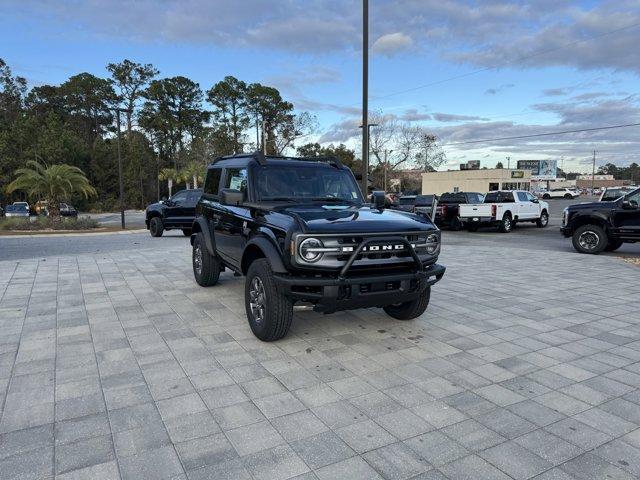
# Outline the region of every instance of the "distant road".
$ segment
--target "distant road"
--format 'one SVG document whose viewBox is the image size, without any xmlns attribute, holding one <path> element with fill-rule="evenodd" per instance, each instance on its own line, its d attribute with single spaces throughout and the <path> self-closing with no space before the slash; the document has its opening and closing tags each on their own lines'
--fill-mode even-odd
<svg viewBox="0 0 640 480">
<path fill-rule="evenodd" d="M 151 237 L 148 232 L 140 233 L 93 235 L 80 234 L 72 236 L 39 236 L 14 238 L 10 236 L 0 237 L 0 260 L 11 260 L 66 255 L 91 254 L 98 254 L 124 250 L 129 251 L 150 248 L 158 248 L 164 245 L 170 246 L 179 243 L 189 243 L 189 238 L 183 236 L 181 230 L 164 232 L 163 237 L 157 238 Z"/>
<path fill-rule="evenodd" d="M 114 213 L 101 213 L 97 214 L 89 213 L 80 213 L 79 216 L 87 216 L 98 221 L 102 226 L 116 226 L 121 224 L 121 216 L 119 211 Z M 125 224 L 127 228 L 133 227 L 140 228 L 145 228 L 145 210 L 125 210 Z"/>
</svg>

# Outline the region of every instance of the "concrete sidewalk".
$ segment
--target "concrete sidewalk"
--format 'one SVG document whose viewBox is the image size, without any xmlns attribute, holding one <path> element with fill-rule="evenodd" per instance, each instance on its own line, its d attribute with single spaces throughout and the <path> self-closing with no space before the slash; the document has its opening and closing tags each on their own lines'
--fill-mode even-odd
<svg viewBox="0 0 640 480">
<path fill-rule="evenodd" d="M 399 322 L 374 309 L 323 316 L 309 311 L 297 312 L 288 338 L 268 345 L 253 338 L 244 315 L 243 280 L 224 273 L 218 287 L 198 288 L 193 279 L 188 241 L 136 251 L 0 262 L 0 477 L 78 479 L 378 479 L 632 479 L 640 477 L 640 269 L 615 258 L 552 252 L 532 256 L 525 249 L 445 246 L 441 261 L 449 268 L 444 280 L 433 288 L 430 308 L 420 320 Z"/>
</svg>

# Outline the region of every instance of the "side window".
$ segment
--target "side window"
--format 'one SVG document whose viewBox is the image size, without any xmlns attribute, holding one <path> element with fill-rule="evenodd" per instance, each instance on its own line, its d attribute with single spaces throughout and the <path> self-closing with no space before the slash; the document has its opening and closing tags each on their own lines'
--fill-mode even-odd
<svg viewBox="0 0 640 480">
<path fill-rule="evenodd" d="M 181 205 L 185 204 L 187 199 L 187 191 L 181 191 L 172 196 L 171 199 L 175 204 Z"/>
<path fill-rule="evenodd" d="M 526 202 L 529 201 L 529 200 L 526 193 L 522 192 L 517 192 L 518 200 L 522 202 Z"/>
<path fill-rule="evenodd" d="M 536 198 L 533 194 L 532 194 L 529 192 L 527 192 L 526 195 L 527 195 L 527 199 L 532 202 L 537 199 Z"/>
<path fill-rule="evenodd" d="M 640 190 L 639 190 L 634 193 L 627 195 L 626 200 L 629 201 L 634 201 L 639 204 L 640 204 Z"/>
<path fill-rule="evenodd" d="M 207 173 L 206 179 L 204 187 L 204 193 L 212 196 L 217 198 L 221 176 L 222 170 L 221 168 L 210 168 Z"/>
<path fill-rule="evenodd" d="M 223 188 L 239 190 L 246 193 L 247 187 L 247 168 L 226 168 L 226 174 Z"/>
</svg>

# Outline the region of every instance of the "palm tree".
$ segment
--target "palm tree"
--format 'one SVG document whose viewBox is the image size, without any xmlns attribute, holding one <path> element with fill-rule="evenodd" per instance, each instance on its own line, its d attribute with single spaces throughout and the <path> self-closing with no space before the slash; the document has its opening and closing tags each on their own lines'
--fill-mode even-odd
<svg viewBox="0 0 640 480">
<path fill-rule="evenodd" d="M 44 200 L 48 203 L 49 214 L 53 217 L 59 217 L 59 201 L 67 200 L 72 193 L 80 193 L 86 198 L 97 194 L 82 170 L 77 167 L 66 164 L 47 165 L 31 160 L 26 162 L 26 166 L 15 171 L 16 179 L 6 187 L 6 192 L 11 193 L 18 190 L 26 192 L 29 197 Z"/>
<path fill-rule="evenodd" d="M 179 178 L 178 172 L 173 168 L 164 168 L 159 172 L 158 179 L 161 181 L 167 181 L 168 185 L 169 193 L 169 197 L 173 196 L 172 195 L 172 190 L 174 179 L 176 182 Z"/>
<path fill-rule="evenodd" d="M 181 172 L 182 179 L 186 184 L 188 190 L 192 183 L 193 188 L 198 188 L 198 183 L 202 181 L 203 177 L 202 174 L 203 168 L 199 165 L 196 162 L 192 161 L 183 168 Z"/>
</svg>

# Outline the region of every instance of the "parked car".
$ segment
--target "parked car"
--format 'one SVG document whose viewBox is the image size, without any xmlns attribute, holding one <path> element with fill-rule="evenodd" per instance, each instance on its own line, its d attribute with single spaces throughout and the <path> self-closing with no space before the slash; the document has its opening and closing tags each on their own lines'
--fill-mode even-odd
<svg viewBox="0 0 640 480">
<path fill-rule="evenodd" d="M 28 202 L 22 201 L 16 201 L 18 202 L 13 202 L 13 204 L 12 205 L 26 208 L 27 212 L 31 213 L 31 208 Z"/>
<path fill-rule="evenodd" d="M 30 215 L 28 207 L 25 207 L 24 202 L 18 202 L 18 204 L 15 203 L 11 205 L 7 205 L 5 209 L 5 217 L 22 217 L 29 218 Z"/>
<path fill-rule="evenodd" d="M 440 232 L 426 216 L 384 209 L 384 192 L 374 192 L 371 204 L 367 204 L 351 171 L 336 159 L 267 157 L 257 153 L 223 157 L 208 166 L 204 192 L 197 206 L 197 218 L 193 224 L 191 240 L 194 277 L 200 286 L 211 286 L 217 283 L 221 271 L 227 268 L 245 277 L 245 309 L 249 325 L 256 337 L 264 341 L 272 341 L 285 337 L 291 325 L 293 306 L 297 301 L 311 303 L 317 312 L 330 313 L 343 310 L 378 306 L 394 319 L 407 320 L 418 317 L 428 308 L 431 287 L 445 274 L 445 267 L 436 264 L 440 249 Z"/>
<path fill-rule="evenodd" d="M 425 215 L 426 216 L 433 221 L 435 217 L 435 214 L 437 207 L 439 201 L 437 195 L 417 195 L 415 200 L 414 205 L 413 213 Z"/>
<path fill-rule="evenodd" d="M 459 208 L 460 204 L 467 204 L 472 203 L 476 204 L 484 202 L 484 195 L 477 192 L 457 192 L 451 193 L 447 192 L 442 194 L 438 201 L 438 205 L 436 209 L 435 222 L 438 227 L 447 227 L 453 230 L 458 230 L 463 227 L 459 217 Z"/>
<path fill-rule="evenodd" d="M 542 196 L 543 199 L 559 198 L 570 199 L 574 199 L 580 196 L 581 194 L 580 192 L 574 189 L 566 188 L 554 188 L 550 190 L 543 193 Z"/>
<path fill-rule="evenodd" d="M 606 251 L 615 251 L 624 243 L 635 243 L 640 241 L 640 186 L 634 190 L 612 201 L 591 202 L 572 205 L 564 209 L 561 233 L 566 237 L 571 237 L 575 250 L 581 253 L 596 254 Z"/>
<path fill-rule="evenodd" d="M 410 212 L 414 210 L 417 195 L 406 195 L 400 197 L 397 202 L 394 206 L 394 209 Z"/>
<path fill-rule="evenodd" d="M 72 205 L 65 203 L 60 203 L 59 206 L 60 215 L 62 216 L 73 217 L 77 217 L 78 213 L 76 209 Z"/>
<path fill-rule="evenodd" d="M 475 231 L 481 226 L 494 226 L 504 233 L 510 232 L 515 224 L 521 222 L 533 222 L 540 228 L 547 227 L 549 218 L 549 207 L 547 203 L 538 199 L 528 191 L 491 191 L 485 197 L 483 203 L 475 204 L 460 204 L 459 209 L 460 222 L 470 231 Z"/>
<path fill-rule="evenodd" d="M 617 186 L 605 188 L 602 192 L 598 201 L 603 202 L 614 201 L 622 197 L 628 193 L 633 191 L 640 187 L 637 186 Z"/>
<path fill-rule="evenodd" d="M 149 205 L 146 209 L 145 222 L 147 228 L 153 237 L 158 237 L 162 236 L 165 230 L 180 229 L 186 237 L 190 235 L 193 222 L 196 216 L 196 206 L 202 194 L 203 189 L 191 189 L 189 190 L 183 190 L 176 193 L 168 199 L 164 199 L 159 202 Z"/>
</svg>

